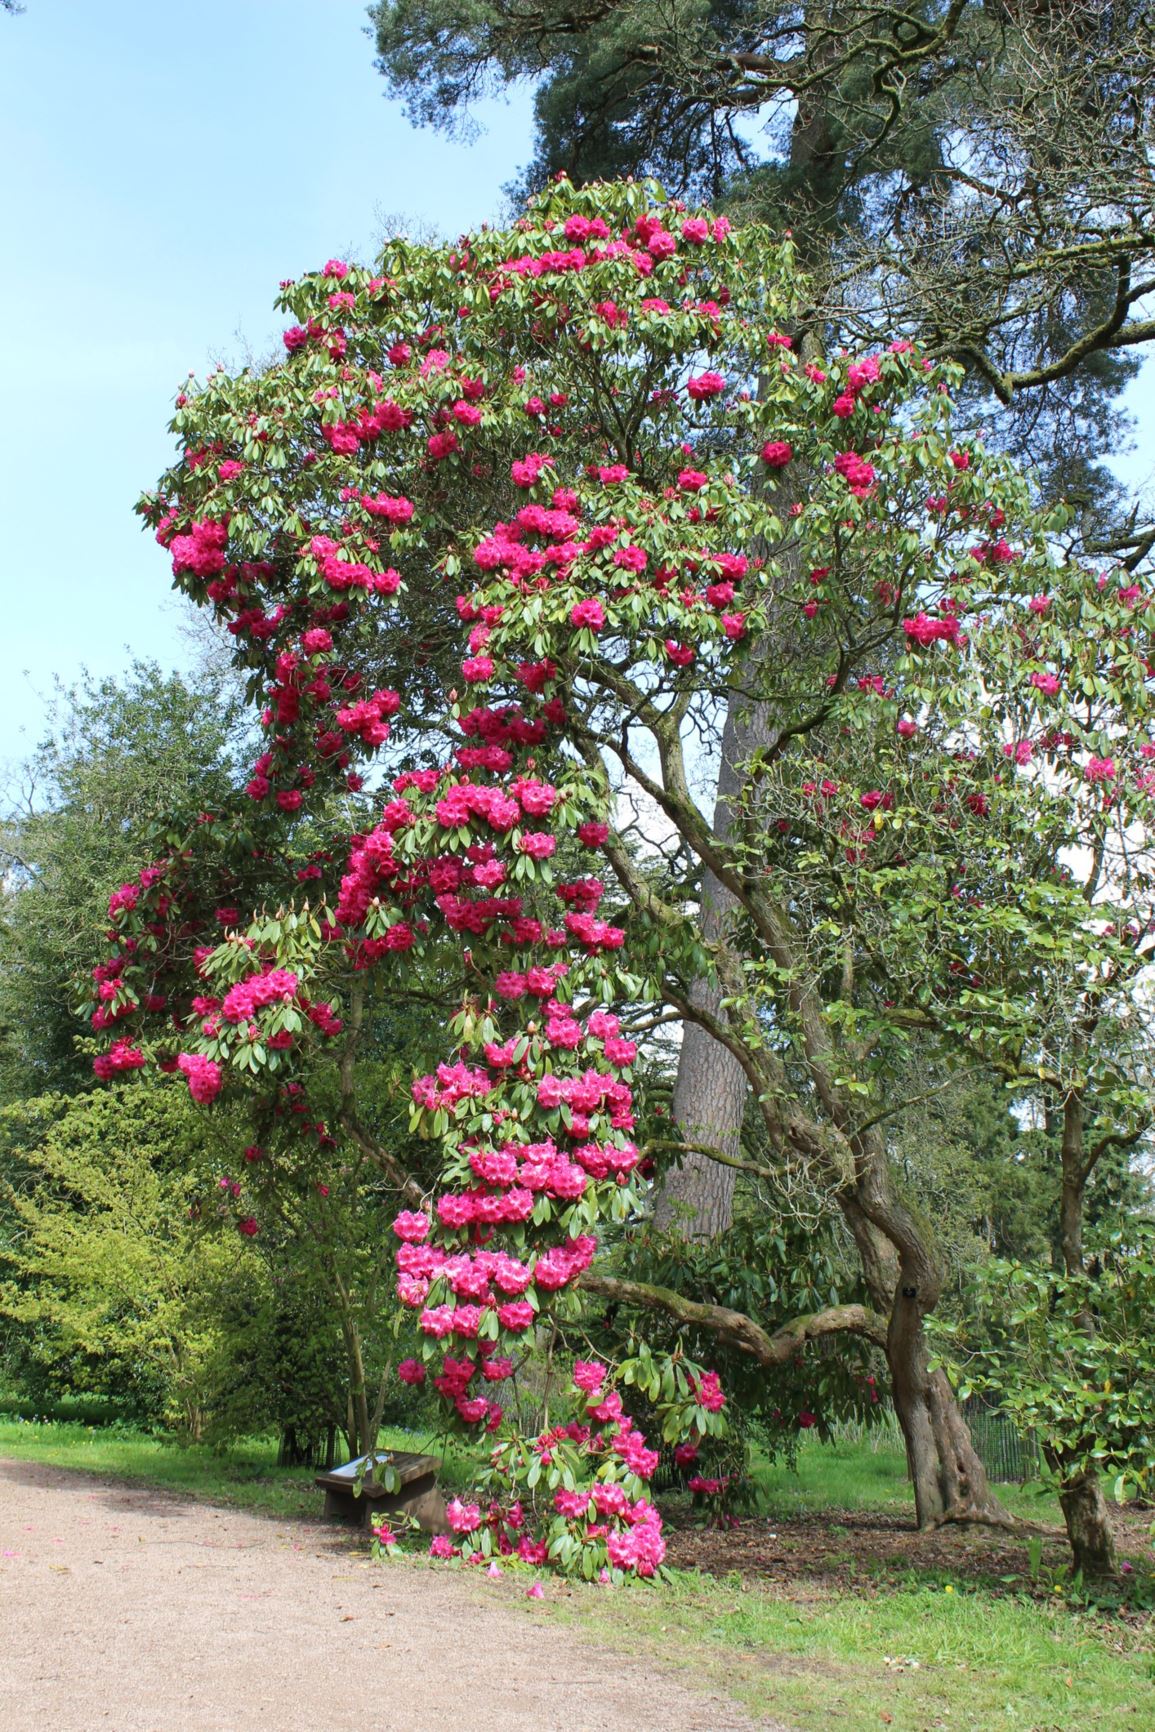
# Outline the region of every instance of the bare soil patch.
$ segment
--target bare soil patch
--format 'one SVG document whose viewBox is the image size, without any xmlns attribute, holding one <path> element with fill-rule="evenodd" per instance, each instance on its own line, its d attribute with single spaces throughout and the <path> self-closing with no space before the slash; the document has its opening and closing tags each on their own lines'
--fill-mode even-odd
<svg viewBox="0 0 1155 1732">
<path fill-rule="evenodd" d="M 910 1519 L 877 1511 L 827 1509 L 787 1518 L 758 1516 L 721 1529 L 700 1526 L 686 1506 L 663 1506 L 669 1565 L 722 1577 L 735 1571 L 764 1585 L 789 1584 L 792 1599 L 804 1598 L 808 1581 L 817 1593 L 852 1587 L 859 1593 L 887 1589 L 912 1577 L 980 1587 L 987 1591 L 1035 1591 L 1043 1599 L 1051 1592 L 1050 1583 L 1068 1568 L 1071 1554 L 1061 1527 L 1035 1524 L 1020 1534 L 990 1528 L 952 1526 L 929 1533 L 919 1532 Z M 1119 1555 L 1149 1560 L 1151 1511 L 1112 1510 Z M 1041 1568 L 1032 1584 L 1027 1546 L 1028 1534 L 1042 1541 Z"/>
</svg>

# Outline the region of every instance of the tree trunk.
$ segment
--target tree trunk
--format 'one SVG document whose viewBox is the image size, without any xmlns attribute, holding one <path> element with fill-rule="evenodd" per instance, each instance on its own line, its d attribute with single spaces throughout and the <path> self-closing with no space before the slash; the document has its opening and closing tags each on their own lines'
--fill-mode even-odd
<svg viewBox="0 0 1155 1732">
<path fill-rule="evenodd" d="M 374 1449 L 378 1427 L 377 1419 L 370 1411 L 362 1343 L 353 1304 L 344 1281 L 335 1265 L 330 1264 L 332 1293 L 338 1310 L 345 1351 L 347 1379 L 347 1432 L 353 1445 L 354 1457 L 365 1454 Z"/>
<path fill-rule="evenodd" d="M 1088 1176 L 1085 1151 L 1085 1111 L 1082 1096 L 1072 1091 L 1063 1102 L 1061 1145 L 1060 1246 L 1064 1267 L 1068 1275 L 1081 1274 L 1084 1268 L 1083 1235 L 1086 1184 Z M 1093 1318 L 1087 1317 L 1088 1330 L 1094 1329 Z"/>
<path fill-rule="evenodd" d="M 696 1024 L 684 1026 L 672 1111 L 680 1137 L 687 1143 L 709 1146 L 733 1158 L 740 1153 L 740 1134 L 748 1086 L 745 1075 L 731 1054 Z M 654 1222 L 659 1231 L 677 1231 L 688 1239 L 710 1239 L 724 1232 L 731 1225 L 736 1170 L 692 1148 L 665 1176 L 655 1199 Z M 695 982 L 691 1002 L 716 1011 L 719 991 L 706 982 Z"/>
<path fill-rule="evenodd" d="M 950 1382 L 941 1370 L 931 1372 L 924 1320 L 938 1302 L 941 1281 L 937 1265 L 915 1222 L 894 1196 L 884 1145 L 876 1131 L 864 1139 L 858 1152 L 864 1166 L 855 1191 L 844 1191 L 837 1200 L 857 1245 L 868 1290 L 877 1309 L 889 1317 L 886 1351 L 895 1413 L 902 1428 L 919 1529 L 932 1529 L 948 1522 L 978 1522 L 1011 1528 L 1017 1525 L 992 1490 Z"/>
<path fill-rule="evenodd" d="M 1112 1577 L 1118 1572 L 1107 1504 L 1102 1492 L 1098 1471 L 1092 1462 L 1077 1472 L 1064 1474 L 1060 1459 L 1048 1452 L 1048 1464 L 1062 1474 L 1059 1497 L 1076 1571 L 1088 1578 Z M 1086 1110 L 1082 1094 L 1072 1090 L 1062 1102 L 1060 1220 L 1060 1245 L 1065 1271 L 1070 1277 L 1084 1273 L 1083 1231 L 1087 1182 L 1093 1166 L 1086 1153 Z M 1093 1337 L 1097 1325 L 1089 1309 L 1082 1314 L 1081 1326 Z"/>
<path fill-rule="evenodd" d="M 1061 1484 L 1059 1496 L 1076 1571 L 1088 1579 L 1110 1578 L 1117 1574 L 1117 1563 L 1107 1504 L 1103 1496 L 1098 1475 L 1092 1465 Z"/>
<path fill-rule="evenodd" d="M 739 1157 L 742 1126 L 749 1084 L 737 1058 L 696 1023 L 686 1022 L 683 1029 L 673 1101 L 673 1116 L 679 1135 L 687 1144 L 716 1149 L 731 1160 Z M 689 1239 L 711 1239 L 731 1225 L 736 1170 L 692 1148 L 665 1177 L 656 1197 L 654 1219 L 659 1230 L 676 1230 Z M 723 732 L 713 828 L 724 840 L 732 831 L 743 765 L 766 733 L 765 715 L 760 706 L 753 716 L 740 714 L 738 698 L 731 698 Z M 721 938 L 738 901 L 706 868 L 703 874 L 699 929 L 706 944 Z M 703 977 L 691 983 L 690 1000 L 698 1008 L 717 1013 L 722 995 L 717 983 Z"/>
<path fill-rule="evenodd" d="M 359 1456 L 371 1452 L 376 1442 L 376 1428 L 370 1414 L 363 1357 L 359 1333 L 351 1317 L 345 1326 L 348 1373 L 350 1384 L 350 1409 L 357 1440 L 355 1454 Z"/>
<path fill-rule="evenodd" d="M 904 1437 L 919 1529 L 928 1530 L 950 1522 L 977 1522 L 1007 1527 L 1016 1525 L 994 1494 L 948 1379 L 941 1370 L 930 1372 L 925 1332 L 918 1298 L 906 1297 L 901 1290 L 895 1296 L 887 1342 L 894 1406 Z"/>
<path fill-rule="evenodd" d="M 735 1057 L 703 1030 L 689 1023 L 683 1030 L 672 1113 L 685 1142 L 713 1147 L 732 1159 L 738 1155 L 748 1084 Z M 813 269 L 831 249 L 829 222 L 837 202 L 830 186 L 847 172 L 829 116 L 829 90 L 816 79 L 798 108 L 791 134 L 790 168 L 795 180 L 797 251 L 803 267 Z M 655 1201 L 655 1224 L 662 1229 L 676 1228 L 688 1238 L 710 1238 L 731 1225 L 735 1174 L 707 1156 L 691 1151 L 666 1175 Z M 733 830 L 742 769 L 756 750 L 768 746 L 773 738 L 773 719 L 767 705 L 753 705 L 736 693 L 730 698 L 724 726 L 713 822 L 714 834 L 725 841 Z M 700 929 L 706 943 L 720 937 L 736 903 L 708 870 L 702 882 Z M 826 45 L 815 52 L 814 63 L 838 61 L 838 37 L 831 0 L 815 0 L 805 8 L 804 27 Z M 787 631 L 766 632 L 750 658 L 761 663 L 790 654 Z M 721 995 L 713 983 L 701 979 L 691 987 L 690 1002 L 714 1011 Z M 802 476 L 792 473 L 790 498 L 784 492 L 780 507 L 784 518 L 802 486 Z"/>
</svg>

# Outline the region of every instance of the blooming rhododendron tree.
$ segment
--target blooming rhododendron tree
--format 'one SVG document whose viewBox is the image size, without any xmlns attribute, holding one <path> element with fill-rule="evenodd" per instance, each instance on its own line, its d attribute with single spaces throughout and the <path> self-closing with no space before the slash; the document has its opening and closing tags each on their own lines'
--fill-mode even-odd
<svg viewBox="0 0 1155 1732">
<path fill-rule="evenodd" d="M 391 244 L 374 272 L 337 260 L 284 290 L 286 360 L 264 374 L 218 375 L 177 399 L 182 458 L 145 506 L 183 590 L 225 624 L 251 677 L 266 736 L 240 811 L 212 815 L 110 905 L 113 952 L 96 985 L 107 1073 L 156 1057 L 204 1101 L 240 1085 L 310 1135 L 309 1066 L 336 1041 L 343 1045 L 340 1136 L 372 1141 L 356 1107 L 354 1060 L 365 1007 L 419 970 L 451 957 L 461 996 L 442 1063 L 414 1084 L 414 1124 L 442 1148 L 441 1180 L 430 1194 L 378 1149 L 406 1204 L 395 1224 L 398 1296 L 424 1341 L 404 1380 L 431 1378 L 458 1425 L 494 1440 L 489 1503 L 458 1507 L 444 1552 L 511 1552 L 589 1574 L 660 1567 L 661 1525 L 644 1492 L 657 1456 L 625 1409 L 613 1366 L 575 1366 L 570 1415 L 534 1439 L 509 1427 L 500 1396 L 544 1316 L 579 1317 L 581 1290 L 664 1307 L 672 1298 L 591 1272 L 601 1230 L 641 1209 L 632 1030 L 658 1003 L 700 1023 L 742 1059 L 775 1150 L 809 1164 L 855 1233 L 875 1309 L 838 1305 L 773 1335 L 722 1307 L 695 1306 L 695 1318 L 771 1366 L 810 1339 L 848 1329 L 887 1348 L 922 1520 L 997 1512 L 944 1379 L 928 1372 L 921 1320 L 938 1295 L 926 1237 L 896 1195 L 871 1103 L 886 1077 L 855 1044 L 856 993 L 812 993 L 798 925 L 807 857 L 773 799 L 801 764 L 860 739 L 902 702 L 886 751 L 905 749 L 935 704 L 963 716 L 982 682 L 972 621 L 1012 622 L 1054 573 L 1022 482 L 979 450 L 958 453 L 950 441 L 950 377 L 897 340 L 884 353 L 801 363 L 785 334 L 795 288 L 789 245 L 656 200 L 641 186 L 552 186 L 512 231 L 483 231 L 446 250 Z M 707 761 L 733 694 L 773 717 L 772 743 L 743 762 L 737 825 L 720 830 L 696 803 L 694 741 Z M 724 1391 L 678 1351 L 637 1379 L 655 1395 L 662 1438 L 689 1445 L 723 1426 Z M 839 805 L 838 847 L 847 862 L 864 857 L 897 805 L 881 776 L 850 803 L 819 765 L 810 799 Z M 707 954 L 695 925 L 694 882 L 705 867 L 734 895 L 736 918 Z M 675 863 L 659 872 L 621 836 L 636 801 L 647 802 Z M 310 818 L 348 794 L 352 832 L 317 846 Z M 703 1006 L 690 987 L 712 969 L 728 1009 Z M 237 1201 L 242 1221 L 260 1223 L 248 1196 L 276 1177 L 267 1165 Z"/>
</svg>

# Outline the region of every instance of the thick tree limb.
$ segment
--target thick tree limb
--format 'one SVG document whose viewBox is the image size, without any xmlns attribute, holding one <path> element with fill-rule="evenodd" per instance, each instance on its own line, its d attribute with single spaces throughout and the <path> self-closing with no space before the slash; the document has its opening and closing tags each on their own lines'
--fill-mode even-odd
<svg viewBox="0 0 1155 1732">
<path fill-rule="evenodd" d="M 378 1143 L 350 1106 L 346 1105 L 339 1110 L 338 1121 L 357 1145 L 382 1171 L 406 1199 L 419 1208 L 424 1204 L 425 1196 L 420 1186 L 389 1151 Z"/>
<path fill-rule="evenodd" d="M 884 1349 L 887 1337 L 887 1323 L 876 1313 L 861 1305 L 849 1304 L 798 1317 L 771 1334 L 745 1314 L 720 1305 L 693 1301 L 667 1287 L 586 1272 L 580 1279 L 580 1288 L 593 1296 L 661 1312 L 681 1322 L 703 1328 L 768 1368 L 786 1364 L 810 1342 L 838 1333 L 853 1333 Z"/>
</svg>

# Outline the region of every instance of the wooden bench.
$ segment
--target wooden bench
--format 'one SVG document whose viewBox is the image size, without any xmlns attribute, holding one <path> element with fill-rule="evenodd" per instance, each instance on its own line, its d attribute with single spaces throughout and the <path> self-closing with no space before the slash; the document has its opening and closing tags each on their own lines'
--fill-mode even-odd
<svg viewBox="0 0 1155 1732">
<path fill-rule="evenodd" d="M 441 1463 L 436 1457 L 409 1452 L 381 1450 L 315 1476 L 315 1484 L 325 1491 L 324 1516 L 368 1529 L 378 1517 L 401 1514 L 413 1517 L 424 1531 L 434 1534 L 449 1533 L 444 1500 L 435 1482 Z"/>
</svg>

